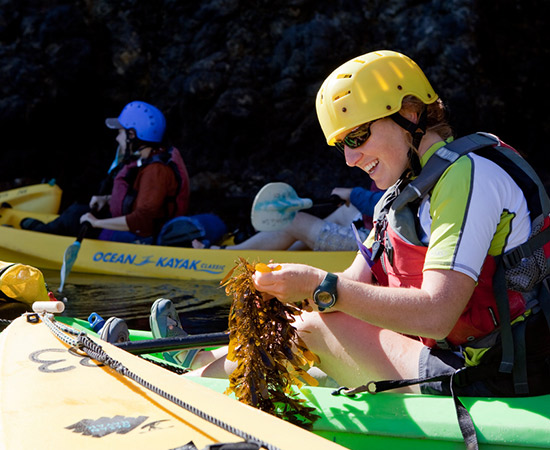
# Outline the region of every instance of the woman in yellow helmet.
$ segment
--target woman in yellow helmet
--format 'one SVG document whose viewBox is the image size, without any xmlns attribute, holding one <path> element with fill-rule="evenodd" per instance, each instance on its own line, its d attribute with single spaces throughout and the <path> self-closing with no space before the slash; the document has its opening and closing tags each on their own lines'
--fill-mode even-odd
<svg viewBox="0 0 550 450">
<path fill-rule="evenodd" d="M 550 376 L 547 350 L 541 360 L 527 358 L 527 371 L 522 374 L 520 346 L 514 347 L 519 324 L 526 323 L 526 340 L 549 347 L 548 328 L 540 309 L 550 311 L 550 291 L 541 283 L 549 274 L 546 254 L 550 255 L 550 200 L 534 170 L 516 152 L 494 136 L 480 132 L 454 141 L 443 105 L 419 66 L 405 55 L 391 51 L 377 51 L 354 58 L 335 70 L 322 84 L 316 99 L 317 114 L 328 144 L 343 152 L 347 165 L 362 168 L 385 194 L 375 208 L 375 226 L 352 265 L 343 273 L 334 274 L 306 265 L 281 264 L 281 270 L 254 274 L 256 289 L 286 302 L 300 302 L 308 298 L 315 311 L 303 314 L 296 323 L 306 344 L 320 357 L 320 368 L 342 385 L 359 386 L 373 380 L 400 380 L 390 385 L 406 392 L 487 396 L 540 394 L 549 391 L 548 383 L 540 382 Z M 219 376 L 221 364 L 214 363 L 198 371 L 202 376 Z M 385 390 L 390 384 L 370 383 L 371 390 Z M 225 362 L 225 371 L 232 368 Z"/>
</svg>

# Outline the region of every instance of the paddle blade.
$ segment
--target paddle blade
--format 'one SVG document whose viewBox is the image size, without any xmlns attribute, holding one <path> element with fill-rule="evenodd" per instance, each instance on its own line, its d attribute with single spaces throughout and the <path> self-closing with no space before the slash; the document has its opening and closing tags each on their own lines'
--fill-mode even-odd
<svg viewBox="0 0 550 450">
<path fill-rule="evenodd" d="M 60 287 L 58 288 L 58 292 L 62 292 L 66 278 L 67 278 L 77 258 L 81 245 L 80 241 L 75 241 L 65 250 L 64 257 L 60 274 Z"/>
<path fill-rule="evenodd" d="M 275 231 L 283 229 L 290 224 L 299 210 L 310 208 L 314 205 L 311 199 L 304 199 L 299 197 L 291 186 L 285 183 L 277 182 L 267 184 L 259 191 L 254 200 L 251 215 L 251 222 L 254 228 L 258 231 Z"/>
</svg>

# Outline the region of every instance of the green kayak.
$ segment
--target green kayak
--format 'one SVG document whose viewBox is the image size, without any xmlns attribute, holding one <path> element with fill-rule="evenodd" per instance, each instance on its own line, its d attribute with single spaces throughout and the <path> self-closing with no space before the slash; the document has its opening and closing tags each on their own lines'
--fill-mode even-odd
<svg viewBox="0 0 550 450">
<path fill-rule="evenodd" d="M 350 398 L 342 394 L 334 395 L 335 388 L 317 387 L 303 387 L 299 393 L 309 406 L 315 407 L 320 419 L 313 424 L 313 432 L 350 449 L 410 449 L 414 448 L 431 449 L 451 449 L 464 448 L 464 442 L 458 424 L 454 404 L 451 398 L 439 396 L 386 393 L 374 395 L 363 393 Z M 502 449 L 519 448 L 548 448 L 550 444 L 550 396 L 521 398 L 460 398 L 472 416 L 475 426 L 480 448 Z M 226 390 L 229 381 L 220 379 L 187 377 L 195 382 L 220 393 Z M 87 321 L 59 316 L 58 320 L 94 334 Z M 130 340 L 134 342 L 140 340 L 153 340 L 149 331 L 130 330 Z M 142 356 L 162 364 L 169 364 L 163 360 L 161 352 Z"/>
</svg>

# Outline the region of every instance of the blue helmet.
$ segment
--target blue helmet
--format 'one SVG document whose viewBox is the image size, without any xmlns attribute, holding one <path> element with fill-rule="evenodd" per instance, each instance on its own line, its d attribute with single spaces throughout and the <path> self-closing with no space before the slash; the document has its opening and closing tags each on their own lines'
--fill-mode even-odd
<svg viewBox="0 0 550 450">
<path fill-rule="evenodd" d="M 137 138 L 143 141 L 161 143 L 166 127 L 166 121 L 162 112 L 154 106 L 145 102 L 139 101 L 134 101 L 127 104 L 123 109 L 118 118 L 110 118 L 106 119 L 106 124 L 109 128 L 116 129 L 122 128 L 127 129 L 131 128 L 135 130 Z"/>
</svg>

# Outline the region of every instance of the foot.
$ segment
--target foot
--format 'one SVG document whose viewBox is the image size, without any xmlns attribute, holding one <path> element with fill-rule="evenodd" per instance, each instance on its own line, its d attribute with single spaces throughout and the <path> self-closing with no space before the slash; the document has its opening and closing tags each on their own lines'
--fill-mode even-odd
<svg viewBox="0 0 550 450">
<path fill-rule="evenodd" d="M 223 249 L 227 246 L 206 245 L 203 241 L 200 241 L 196 239 L 195 239 L 191 241 L 192 248 L 199 249 L 203 249 L 207 248 L 212 249 Z"/>
<path fill-rule="evenodd" d="M 163 298 L 159 298 L 153 304 L 151 308 L 151 313 L 149 318 L 151 331 L 154 338 L 162 338 L 184 336 L 188 334 L 182 327 L 178 314 L 171 300 Z M 190 368 L 194 358 L 200 349 L 187 349 L 189 350 L 163 352 L 163 357 L 168 361 L 177 364 L 186 368 Z"/>
<path fill-rule="evenodd" d="M 193 239 L 191 243 L 192 247 L 192 248 L 199 249 L 204 249 L 205 247 L 205 245 L 200 241 L 196 239 Z"/>
<path fill-rule="evenodd" d="M 37 227 L 45 224 L 41 221 L 33 218 L 25 218 L 21 220 L 20 224 L 20 228 L 22 229 L 29 230 L 33 230 Z"/>
<path fill-rule="evenodd" d="M 103 326 L 100 331 L 100 337 L 101 339 L 110 343 L 118 343 L 125 342 L 129 340 L 129 331 L 127 325 L 124 320 L 116 317 L 112 317 L 107 320 Z"/>
</svg>

